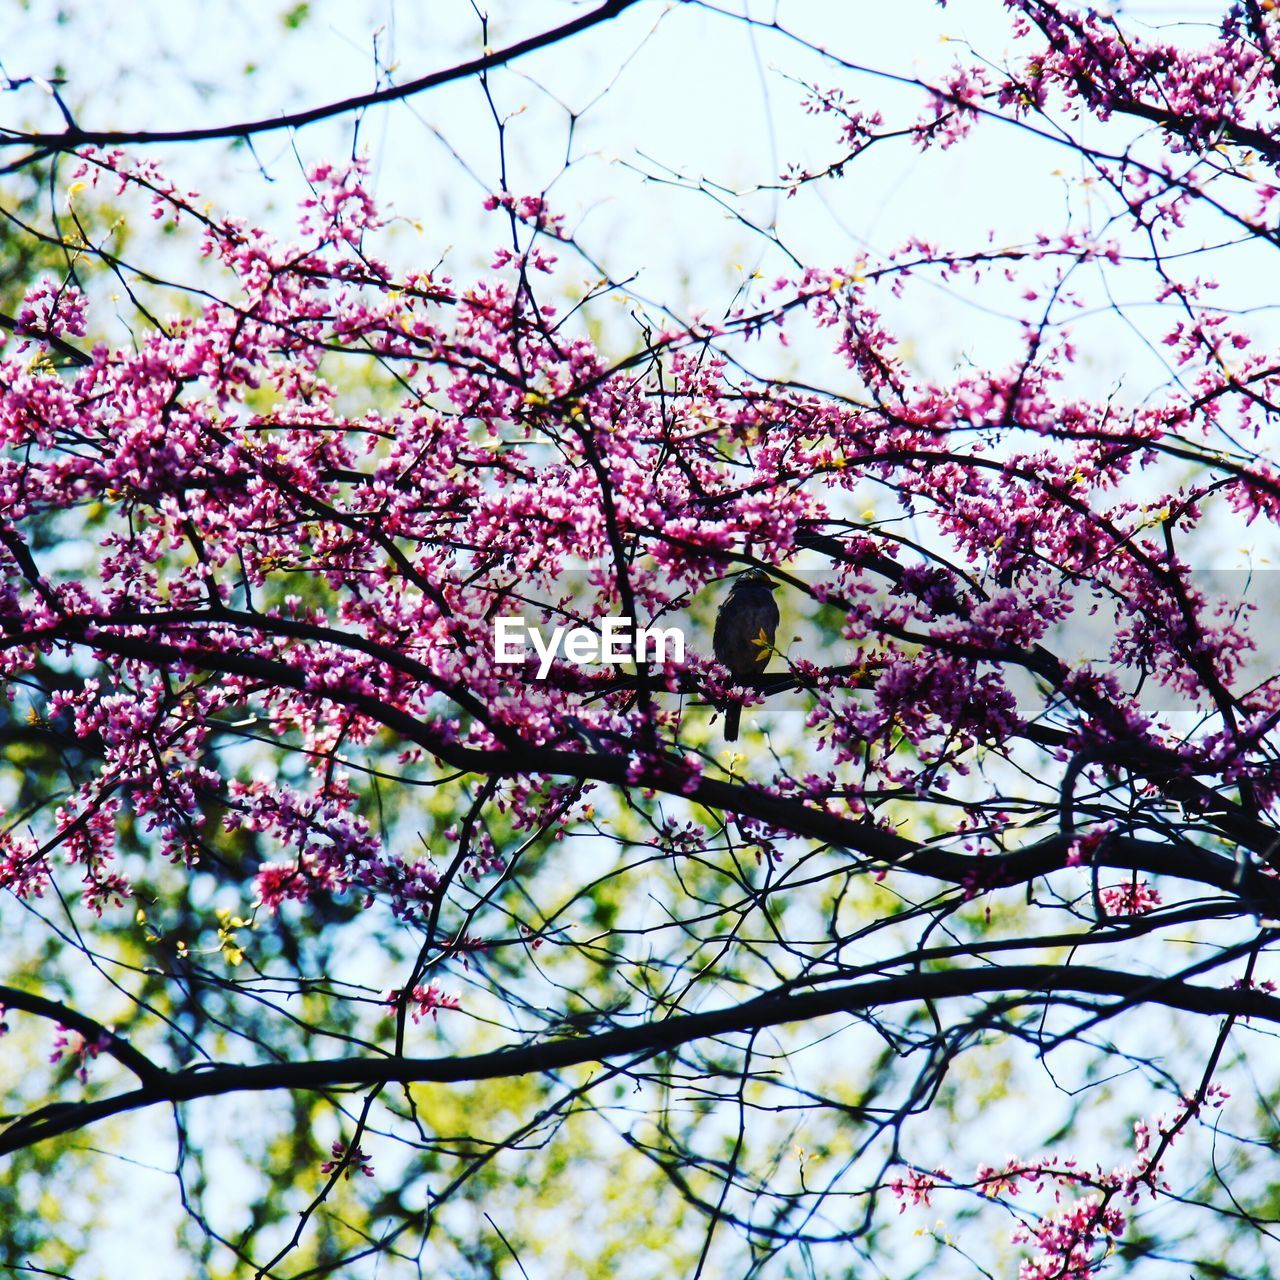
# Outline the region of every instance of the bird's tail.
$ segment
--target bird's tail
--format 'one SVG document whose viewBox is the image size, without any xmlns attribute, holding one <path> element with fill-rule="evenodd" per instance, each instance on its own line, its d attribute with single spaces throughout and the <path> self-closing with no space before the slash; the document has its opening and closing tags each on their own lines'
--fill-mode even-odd
<svg viewBox="0 0 1280 1280">
<path fill-rule="evenodd" d="M 729 703 L 725 713 L 724 732 L 725 740 L 731 742 L 737 740 L 739 732 L 741 713 L 742 709 L 741 704 L 736 701 Z"/>
</svg>

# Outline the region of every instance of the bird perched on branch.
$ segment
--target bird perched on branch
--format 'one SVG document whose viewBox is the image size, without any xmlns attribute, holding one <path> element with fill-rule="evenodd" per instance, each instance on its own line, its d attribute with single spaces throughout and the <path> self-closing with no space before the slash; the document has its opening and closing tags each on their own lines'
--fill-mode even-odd
<svg viewBox="0 0 1280 1280">
<path fill-rule="evenodd" d="M 767 666 L 773 648 L 780 616 L 773 594 L 779 585 L 760 569 L 749 569 L 738 576 L 718 611 L 713 637 L 714 656 L 726 666 L 738 683 L 759 677 Z M 742 705 L 732 701 L 726 709 L 724 735 L 726 741 L 736 741 L 739 730 Z"/>
</svg>

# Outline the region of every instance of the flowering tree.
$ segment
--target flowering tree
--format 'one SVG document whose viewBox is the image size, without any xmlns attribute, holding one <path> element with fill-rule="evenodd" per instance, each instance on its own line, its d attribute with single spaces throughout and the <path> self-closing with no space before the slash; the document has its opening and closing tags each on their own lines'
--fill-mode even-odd
<svg viewBox="0 0 1280 1280">
<path fill-rule="evenodd" d="M 808 49 L 827 77 L 801 90 L 829 151 L 785 164 L 774 186 L 801 199 L 903 146 L 934 157 L 1001 127 L 1071 154 L 1091 201 L 1024 243 L 946 245 L 906 231 L 894 247 L 751 277 L 716 321 L 651 300 L 622 334 L 596 319 L 619 289 L 549 196 L 496 183 L 483 204 L 498 235 L 484 273 L 392 264 L 367 162 L 314 165 L 293 236 L 280 237 L 185 190 L 147 148 L 281 128 L 271 121 L 126 136 L 81 127 L 6 132 L 11 171 L 45 165 L 54 196 L 49 223 L 21 234 L 66 252 L 14 305 L 0 364 L 5 974 L 6 1125 L 8 1262 L 68 1269 L 124 1211 L 87 1184 L 105 1174 L 140 1213 L 171 1212 L 200 1274 L 534 1274 L 837 1275 L 1002 1274 L 1071 1280 L 1105 1270 L 1263 1276 L 1275 1270 L 1273 921 L 1280 917 L 1276 684 L 1255 581 L 1205 579 L 1221 548 L 1245 542 L 1261 564 L 1280 516 L 1280 476 L 1267 437 L 1280 379 L 1264 316 L 1212 305 L 1211 246 L 1264 265 L 1276 245 L 1279 28 L 1272 8 L 1245 2 L 1194 49 L 1061 4 L 1008 0 L 1013 44 L 1000 62 L 963 46 L 951 73 L 908 83 L 914 105 L 897 119 L 834 52 Z M 1010 357 L 927 373 L 906 341 L 938 286 L 981 298 L 1016 321 Z M 767 674 L 738 685 L 712 657 L 709 623 L 729 575 L 751 565 L 771 573 L 784 614 Z M 687 651 L 586 666 L 566 652 L 504 660 L 495 620 L 516 615 L 535 627 L 682 626 Z M 1078 329 L 1100 290 L 1110 317 L 1153 339 L 1168 376 L 1143 396 L 1093 384 Z M 616 3 L 439 74 L 285 120 L 296 126 L 493 72 L 534 48 L 574 44 L 631 5 Z M 179 294 L 116 245 L 106 208 L 130 225 L 153 219 L 201 261 Z M 133 340 L 100 338 L 95 315 L 121 287 L 135 303 Z M 722 16 L 781 42 L 804 43 L 783 21 Z M 742 742 L 721 743 L 720 713 L 744 703 Z M 61 1224 L 40 1207 L 49 1187 L 66 1197 Z M 1087 619 L 1104 635 L 1096 653 L 1078 652 Z"/>
</svg>

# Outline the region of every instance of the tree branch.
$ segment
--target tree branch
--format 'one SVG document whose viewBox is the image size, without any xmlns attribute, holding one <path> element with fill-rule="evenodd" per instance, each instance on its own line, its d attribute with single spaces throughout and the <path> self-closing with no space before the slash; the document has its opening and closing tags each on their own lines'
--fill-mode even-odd
<svg viewBox="0 0 1280 1280">
<path fill-rule="evenodd" d="M 1047 1002 L 1056 994 L 1114 996 L 1124 1005 L 1149 1004 L 1210 1016 L 1252 1017 L 1280 1024 L 1280 999 L 1257 991 L 1196 986 L 1176 979 L 1136 975 L 1093 967 L 1022 965 L 909 974 L 798 994 L 770 995 L 719 1010 L 676 1016 L 583 1038 L 567 1038 L 471 1056 L 426 1059 L 348 1058 L 241 1066 L 217 1066 L 162 1073 L 135 1091 L 81 1104 L 57 1104 L 16 1122 L 0 1134 L 0 1156 L 104 1119 L 161 1103 L 172 1104 L 238 1092 L 283 1089 L 312 1090 L 400 1083 L 467 1083 L 554 1071 L 622 1056 L 670 1051 L 694 1040 L 741 1033 L 837 1014 L 864 1014 L 879 1006 L 997 994 L 1006 1009 Z"/>
<path fill-rule="evenodd" d="M 470 60 L 405 83 L 285 115 L 223 125 L 177 130 L 95 130 L 70 127 L 60 133 L 27 133 L 0 128 L 0 146 L 27 145 L 44 153 L 70 150 L 82 146 L 148 145 L 165 142 L 185 142 L 248 137 L 281 129 L 296 128 L 378 104 L 405 99 L 435 87 L 501 66 L 529 53 L 549 47 L 611 19 L 636 4 L 639 0 L 608 0 L 570 22 Z"/>
</svg>

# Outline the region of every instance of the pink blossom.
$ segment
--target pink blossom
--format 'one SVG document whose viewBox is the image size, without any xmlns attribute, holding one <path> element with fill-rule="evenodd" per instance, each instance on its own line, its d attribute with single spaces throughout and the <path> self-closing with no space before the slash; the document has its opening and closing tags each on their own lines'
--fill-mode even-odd
<svg viewBox="0 0 1280 1280">
<path fill-rule="evenodd" d="M 346 1143 L 336 1139 L 331 1145 L 331 1158 L 320 1165 L 320 1172 L 325 1175 L 330 1175 L 341 1169 L 344 1180 L 349 1180 L 353 1172 L 359 1171 L 368 1177 L 374 1177 L 374 1170 L 368 1156 L 359 1145 L 348 1147 Z"/>
</svg>

